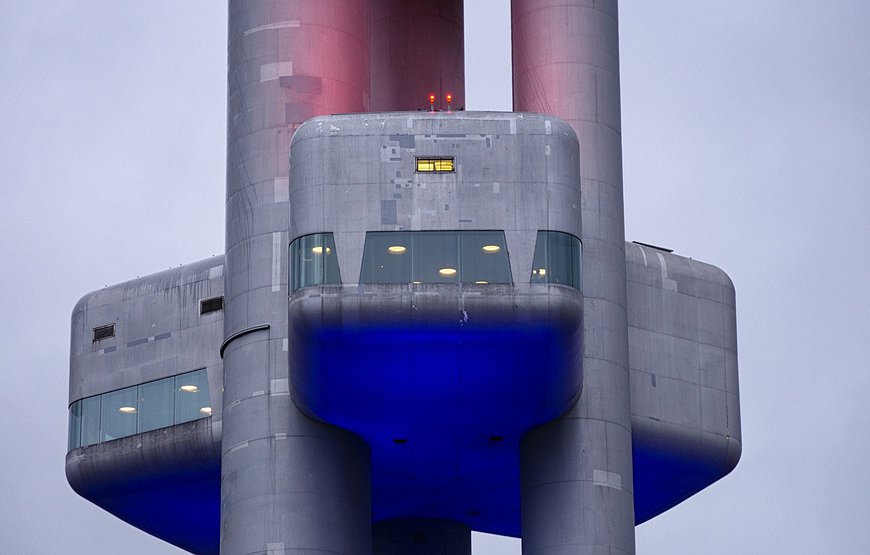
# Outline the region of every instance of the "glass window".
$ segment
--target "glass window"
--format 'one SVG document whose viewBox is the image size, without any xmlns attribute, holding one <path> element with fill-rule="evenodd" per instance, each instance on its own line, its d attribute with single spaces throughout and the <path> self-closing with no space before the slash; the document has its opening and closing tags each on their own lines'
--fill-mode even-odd
<svg viewBox="0 0 870 555">
<path fill-rule="evenodd" d="M 106 441 L 136 434 L 137 428 L 138 398 L 137 387 L 134 386 L 102 395 L 100 427 L 101 431 L 101 441 Z"/>
<path fill-rule="evenodd" d="M 416 171 L 425 173 L 430 172 L 453 172 L 455 168 L 454 165 L 454 159 L 451 157 L 437 157 L 433 158 L 416 158 Z"/>
<path fill-rule="evenodd" d="M 160 380 L 139 385 L 139 405 L 138 432 L 145 432 L 173 425 L 174 421 L 174 402 L 175 378 L 170 377 Z"/>
<path fill-rule="evenodd" d="M 366 237 L 360 283 L 492 283 L 512 283 L 509 260 L 504 233 L 500 231 L 416 231 L 412 232 L 367 232 Z"/>
<path fill-rule="evenodd" d="M 76 449 L 81 446 L 81 427 L 82 423 L 81 414 L 81 400 L 80 400 L 73 403 L 70 407 L 68 439 L 68 450 Z"/>
<path fill-rule="evenodd" d="M 212 414 L 206 368 L 195 371 L 79 400 L 70 405 L 69 434 L 68 438 L 70 450 L 198 419 L 208 417 Z"/>
<path fill-rule="evenodd" d="M 461 257 L 460 261 L 461 273 L 461 282 L 466 283 L 486 284 L 491 283 L 512 283 L 508 254 L 504 234 L 500 231 L 461 231 L 460 235 L 461 245 Z"/>
<path fill-rule="evenodd" d="M 360 283 L 411 283 L 411 234 L 407 232 L 371 232 L 366 235 Z"/>
<path fill-rule="evenodd" d="M 582 256 L 580 240 L 572 235 L 563 232 L 547 231 L 538 231 L 532 271 L 530 279 L 531 283 L 546 283 L 567 285 L 582 291 Z"/>
<path fill-rule="evenodd" d="M 82 427 L 81 442 L 82 447 L 96 444 L 100 442 L 100 425 L 101 403 L 101 396 L 96 396 L 81 400 Z"/>
<path fill-rule="evenodd" d="M 335 247 L 333 233 L 318 233 L 297 238 L 290 246 L 291 274 L 291 290 L 294 291 L 300 288 L 312 285 L 335 284 L 341 284 L 341 279 Z"/>
<path fill-rule="evenodd" d="M 412 283 L 454 283 L 459 282 L 459 260 L 458 233 L 451 231 L 421 231 L 412 233 Z"/>
<path fill-rule="evenodd" d="M 211 415 L 211 407 L 206 369 L 202 369 L 175 377 L 175 424 L 187 422 Z"/>
</svg>

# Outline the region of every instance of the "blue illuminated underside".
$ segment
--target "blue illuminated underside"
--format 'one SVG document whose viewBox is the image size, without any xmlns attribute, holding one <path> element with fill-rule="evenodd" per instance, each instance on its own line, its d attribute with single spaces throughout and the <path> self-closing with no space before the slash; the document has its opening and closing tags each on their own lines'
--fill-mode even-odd
<svg viewBox="0 0 870 555">
<path fill-rule="evenodd" d="M 319 329 L 305 344 L 304 352 L 291 355 L 295 394 L 311 414 L 324 421 L 349 429 L 367 440 L 372 450 L 373 519 L 378 520 L 400 517 L 429 517 L 464 521 L 477 530 L 519 536 L 519 440 L 528 429 L 553 419 L 570 407 L 580 390 L 580 368 L 571 358 L 577 354 L 571 338 L 545 326 L 488 325 L 456 323 L 405 328 L 391 324 L 369 325 Z"/>
<path fill-rule="evenodd" d="M 220 464 L 204 465 L 200 469 L 178 472 L 167 468 L 159 469 L 143 469 L 137 476 L 130 476 L 122 483 L 114 483 L 78 493 L 119 518 L 144 531 L 190 552 L 205 555 L 217 555 L 219 551 L 220 507 Z"/>
</svg>

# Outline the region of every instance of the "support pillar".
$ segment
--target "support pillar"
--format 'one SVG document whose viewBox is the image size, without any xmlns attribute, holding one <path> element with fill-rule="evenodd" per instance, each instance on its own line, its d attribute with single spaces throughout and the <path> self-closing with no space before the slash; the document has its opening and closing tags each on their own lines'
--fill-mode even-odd
<svg viewBox="0 0 870 555">
<path fill-rule="evenodd" d="M 563 417 L 528 433 L 521 444 L 521 484 L 523 551 L 524 555 L 561 554 L 634 553 L 634 516 L 627 332 L 619 86 L 617 0 L 512 0 L 514 110 L 555 114 L 570 123 L 579 137 L 581 175 L 584 317 L 584 379 L 582 395 L 576 406 Z"/>
</svg>

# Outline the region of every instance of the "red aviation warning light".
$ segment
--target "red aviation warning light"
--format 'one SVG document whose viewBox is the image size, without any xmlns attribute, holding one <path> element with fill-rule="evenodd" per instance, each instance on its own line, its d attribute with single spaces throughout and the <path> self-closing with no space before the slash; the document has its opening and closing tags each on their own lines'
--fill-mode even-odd
<svg viewBox="0 0 870 555">
<path fill-rule="evenodd" d="M 447 107 L 447 111 L 450 112 L 451 110 L 451 105 L 453 98 L 453 97 L 452 93 L 447 93 L 445 99 L 446 97 Z"/>
<path fill-rule="evenodd" d="M 435 111 L 435 105 L 436 95 L 434 94 L 430 94 L 429 97 L 430 107 L 430 111 L 433 112 Z"/>
</svg>

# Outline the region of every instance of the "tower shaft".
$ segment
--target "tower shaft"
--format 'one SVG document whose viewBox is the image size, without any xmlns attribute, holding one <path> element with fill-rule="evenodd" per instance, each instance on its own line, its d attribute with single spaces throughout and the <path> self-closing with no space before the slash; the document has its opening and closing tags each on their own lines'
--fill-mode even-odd
<svg viewBox="0 0 870 555">
<path fill-rule="evenodd" d="M 228 133 L 227 163 L 225 337 L 229 338 L 224 353 L 224 409 L 221 469 L 221 553 L 283 553 L 303 549 L 321 553 L 367 553 L 371 541 L 369 456 L 366 443 L 349 433 L 307 418 L 295 407 L 289 392 L 287 340 L 288 182 L 289 141 L 298 124 L 316 115 L 339 112 L 361 112 L 369 109 L 368 0 L 229 0 Z"/>
<path fill-rule="evenodd" d="M 571 124 L 579 137 L 584 261 L 583 291 L 584 295 L 584 386 L 578 405 L 563 417 L 527 434 L 522 447 L 523 550 L 525 554 L 562 553 L 634 553 L 634 527 L 630 392 L 628 358 L 619 86 L 617 0 L 512 0 L 514 110 L 555 114 Z"/>
</svg>

